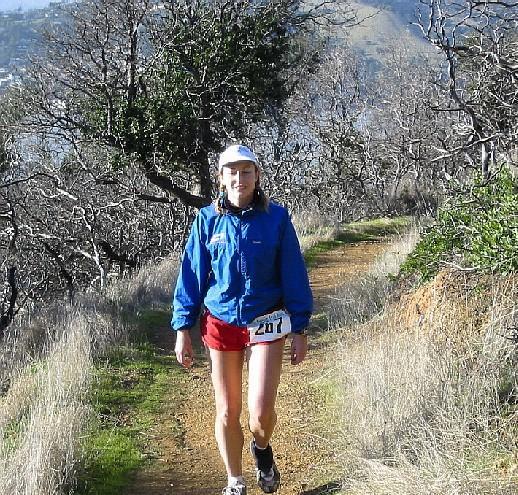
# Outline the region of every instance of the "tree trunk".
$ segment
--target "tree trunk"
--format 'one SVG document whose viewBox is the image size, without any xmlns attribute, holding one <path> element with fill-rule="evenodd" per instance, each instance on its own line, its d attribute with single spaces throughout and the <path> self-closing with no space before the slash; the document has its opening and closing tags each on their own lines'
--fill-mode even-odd
<svg viewBox="0 0 518 495">
<path fill-rule="evenodd" d="M 16 301 L 18 297 L 18 289 L 16 284 L 16 280 L 15 276 L 16 272 L 16 267 L 9 267 L 7 271 L 7 281 L 11 289 L 11 294 L 9 298 L 9 304 L 7 309 L 4 313 L 3 307 L 0 316 L 0 339 L 3 338 L 4 333 L 8 326 L 10 325 L 14 318 Z"/>
<path fill-rule="evenodd" d="M 210 188 L 206 194 L 208 186 L 205 178 L 202 189 L 200 188 L 204 195 L 199 195 L 193 194 L 186 190 L 174 184 L 169 176 L 159 174 L 152 163 L 144 163 L 143 166 L 146 177 L 151 183 L 170 194 L 178 198 L 181 202 L 187 206 L 193 207 L 198 209 L 208 205 L 211 201 L 211 195 Z M 210 174 L 207 174 L 209 183 L 210 183 Z"/>
</svg>

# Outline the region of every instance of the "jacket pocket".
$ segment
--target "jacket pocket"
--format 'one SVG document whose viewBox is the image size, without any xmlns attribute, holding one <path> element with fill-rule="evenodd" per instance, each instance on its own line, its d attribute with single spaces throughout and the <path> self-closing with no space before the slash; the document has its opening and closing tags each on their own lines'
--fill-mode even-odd
<svg viewBox="0 0 518 495">
<path fill-rule="evenodd" d="M 263 283 L 276 277 L 277 259 L 277 248 L 275 244 L 262 239 L 249 239 L 247 247 L 247 263 L 249 266 L 249 274 L 252 282 L 256 281 L 260 283 Z"/>
</svg>

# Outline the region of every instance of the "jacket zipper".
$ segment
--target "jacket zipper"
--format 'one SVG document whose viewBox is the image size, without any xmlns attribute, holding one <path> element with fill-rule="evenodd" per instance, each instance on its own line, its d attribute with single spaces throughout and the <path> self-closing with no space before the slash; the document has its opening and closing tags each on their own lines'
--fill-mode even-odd
<svg viewBox="0 0 518 495">
<path fill-rule="evenodd" d="M 238 271 L 242 280 L 243 277 L 242 272 L 241 247 L 241 218 L 236 214 L 237 222 L 237 239 L 238 261 Z M 242 326 L 241 317 L 241 310 L 243 293 L 242 291 L 237 303 L 237 318 L 238 326 Z"/>
</svg>

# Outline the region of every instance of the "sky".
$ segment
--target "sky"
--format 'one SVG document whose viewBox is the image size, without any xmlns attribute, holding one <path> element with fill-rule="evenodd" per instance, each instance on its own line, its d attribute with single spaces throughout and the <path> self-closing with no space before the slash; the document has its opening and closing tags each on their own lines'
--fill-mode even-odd
<svg viewBox="0 0 518 495">
<path fill-rule="evenodd" d="M 40 8 L 48 6 L 51 0 L 0 0 L 0 10 L 12 10 L 16 9 L 20 7 L 25 10 L 33 8 Z"/>
</svg>

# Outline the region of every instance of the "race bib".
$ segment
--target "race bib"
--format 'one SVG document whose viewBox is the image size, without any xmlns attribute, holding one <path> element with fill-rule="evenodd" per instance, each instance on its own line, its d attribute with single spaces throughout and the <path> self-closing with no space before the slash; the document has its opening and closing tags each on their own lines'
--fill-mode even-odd
<svg viewBox="0 0 518 495">
<path fill-rule="evenodd" d="M 254 320 L 247 326 L 250 337 L 250 343 L 270 342 L 271 341 L 276 340 L 290 333 L 291 331 L 291 322 L 289 314 L 283 310 L 279 310 L 259 317 Z"/>
</svg>

